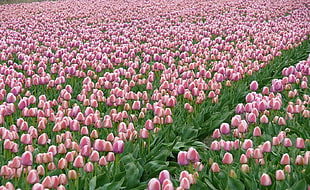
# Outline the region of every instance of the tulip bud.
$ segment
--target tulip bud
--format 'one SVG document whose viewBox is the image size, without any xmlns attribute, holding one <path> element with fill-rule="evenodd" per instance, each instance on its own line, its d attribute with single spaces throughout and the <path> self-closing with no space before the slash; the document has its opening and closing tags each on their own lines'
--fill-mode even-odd
<svg viewBox="0 0 310 190">
<path fill-rule="evenodd" d="M 187 155 L 188 153 L 185 151 L 181 151 L 178 153 L 178 157 L 177 161 L 178 159 L 178 164 L 181 165 L 189 165 L 189 160 L 188 162 Z"/>
<path fill-rule="evenodd" d="M 30 172 L 28 174 L 27 178 L 27 182 L 30 184 L 34 184 L 39 182 L 39 176 L 37 170 L 30 170 Z"/>
<path fill-rule="evenodd" d="M 155 178 L 153 178 L 149 181 L 148 186 L 148 190 L 160 190 L 161 189 L 161 185 L 159 180 Z"/>
<path fill-rule="evenodd" d="M 31 152 L 27 151 L 23 153 L 21 159 L 21 164 L 25 166 L 31 166 L 33 161 L 33 157 Z"/>
<path fill-rule="evenodd" d="M 221 172 L 220 171 L 219 165 L 215 162 L 213 163 L 212 163 L 211 167 L 211 171 L 215 173 Z"/>
<path fill-rule="evenodd" d="M 246 164 L 242 164 L 240 169 L 242 169 L 240 170 L 246 173 L 249 173 L 249 166 Z"/>
<path fill-rule="evenodd" d="M 122 153 L 124 150 L 124 142 L 121 140 L 117 140 L 119 141 L 114 142 L 113 147 L 113 152 L 116 153 Z"/>
<path fill-rule="evenodd" d="M 276 173 L 276 179 L 277 181 L 281 181 L 285 180 L 285 175 L 283 170 L 277 170 Z"/>
<path fill-rule="evenodd" d="M 272 183 L 271 179 L 269 175 L 265 173 L 264 172 L 260 179 L 260 182 L 262 186 L 268 186 L 272 185 Z"/>
<path fill-rule="evenodd" d="M 224 156 L 222 160 L 223 164 L 232 164 L 234 161 L 233 155 L 231 153 L 227 152 L 224 154 Z"/>
<path fill-rule="evenodd" d="M 165 179 L 170 179 L 170 175 L 169 171 L 165 170 L 164 170 L 160 172 L 159 176 L 159 180 L 162 185 Z"/>
<path fill-rule="evenodd" d="M 69 170 L 68 173 L 68 179 L 73 180 L 77 179 L 78 175 L 77 177 L 77 172 L 74 170 Z"/>
</svg>

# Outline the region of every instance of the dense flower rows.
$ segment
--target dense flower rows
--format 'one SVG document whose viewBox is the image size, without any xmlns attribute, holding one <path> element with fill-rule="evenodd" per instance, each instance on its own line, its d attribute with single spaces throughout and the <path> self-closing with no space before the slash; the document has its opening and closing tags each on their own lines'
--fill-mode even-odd
<svg viewBox="0 0 310 190">
<path fill-rule="evenodd" d="M 135 188 L 140 189 L 186 189 L 198 187 L 202 182 L 210 188 L 226 188 L 227 184 L 241 184 L 233 180 L 240 178 L 243 182 L 269 186 L 280 180 L 301 180 L 300 184 L 309 183 L 304 175 L 308 174 L 309 146 L 309 135 L 307 131 L 310 99 L 308 86 L 310 58 L 282 70 L 283 78 L 272 80 L 269 87 L 252 80 L 245 102 L 237 105 L 230 123 L 224 122 L 213 133 L 214 141 L 201 152 L 203 145 L 191 144 L 187 127 L 179 126 L 178 121 L 199 112 L 197 107 L 207 104 L 218 104 L 221 96 L 230 96 L 222 91 L 266 68 L 275 58 L 281 56 L 284 50 L 290 50 L 299 46 L 308 39 L 310 31 L 309 0 L 275 2 L 270 0 L 248 1 L 202 1 L 198 0 L 172 1 L 77 1 L 62 1 L 7 5 L 0 5 L 0 138 L 1 188 L 50 189 L 94 189 L 98 187 L 105 189 Z M 180 130 L 185 139 L 174 138 L 173 134 Z M 257 171 L 253 181 L 247 182 L 252 171 Z M 230 177 L 225 182 L 222 173 Z M 280 184 L 284 189 L 290 183 Z"/>
</svg>

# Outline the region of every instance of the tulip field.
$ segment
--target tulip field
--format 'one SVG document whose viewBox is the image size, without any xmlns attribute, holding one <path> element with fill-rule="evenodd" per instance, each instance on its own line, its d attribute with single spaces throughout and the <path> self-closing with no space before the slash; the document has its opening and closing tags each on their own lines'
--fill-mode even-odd
<svg viewBox="0 0 310 190">
<path fill-rule="evenodd" d="M 29 189 L 37 190 L 52 189 L 119 190 L 123 189 L 160 190 L 272 189 L 279 190 L 285 189 L 302 190 L 310 189 L 310 17 L 310 0 L 110 0 L 64 0 L 0 5 L 0 190 Z"/>
</svg>

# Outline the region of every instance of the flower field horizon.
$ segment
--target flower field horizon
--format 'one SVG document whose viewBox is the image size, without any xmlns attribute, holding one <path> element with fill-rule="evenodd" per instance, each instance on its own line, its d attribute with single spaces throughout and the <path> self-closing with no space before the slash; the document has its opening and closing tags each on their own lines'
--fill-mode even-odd
<svg viewBox="0 0 310 190">
<path fill-rule="evenodd" d="M 207 189 L 310 189 L 310 97 L 309 92 L 310 60 L 310 0 L 295 0 L 283 1 L 261 0 L 228 1 L 178 0 L 159 1 L 153 0 L 112 1 L 108 0 L 78 1 L 68 0 L 64 1 L 49 1 L 0 5 L 0 189 L 58 189 L 105 189 L 109 190 L 132 189 L 164 190 Z"/>
</svg>

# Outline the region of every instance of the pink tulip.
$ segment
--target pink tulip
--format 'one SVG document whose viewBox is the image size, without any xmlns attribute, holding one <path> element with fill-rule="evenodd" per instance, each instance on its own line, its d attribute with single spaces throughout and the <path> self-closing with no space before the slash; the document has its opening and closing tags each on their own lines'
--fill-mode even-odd
<svg viewBox="0 0 310 190">
<path fill-rule="evenodd" d="M 169 171 L 165 170 L 164 170 L 160 172 L 159 177 L 160 184 L 163 184 L 164 180 L 169 179 L 170 179 L 170 175 Z"/>
<path fill-rule="evenodd" d="M 68 164 L 68 161 L 66 159 L 62 158 L 58 161 L 58 167 L 59 169 L 63 169 L 67 168 Z"/>
<path fill-rule="evenodd" d="M 284 170 L 277 170 L 276 173 L 276 179 L 277 181 L 281 181 L 285 180 L 285 177 Z"/>
<path fill-rule="evenodd" d="M 94 166 L 91 162 L 87 162 L 89 163 L 86 163 L 84 167 L 84 171 L 89 173 L 93 172 L 94 168 Z"/>
<path fill-rule="evenodd" d="M 147 139 L 149 136 L 148 130 L 144 128 L 142 129 L 140 129 L 139 136 L 139 137 L 143 139 Z"/>
<path fill-rule="evenodd" d="M 220 138 L 221 137 L 220 133 L 221 134 L 219 129 L 215 129 L 213 133 L 212 137 L 216 139 Z"/>
<path fill-rule="evenodd" d="M 251 139 L 245 139 L 243 144 L 242 147 L 245 151 L 246 150 L 253 147 L 253 143 Z"/>
<path fill-rule="evenodd" d="M 114 142 L 113 147 L 113 152 L 116 153 L 122 153 L 124 150 L 124 142 L 121 140 Z"/>
<path fill-rule="evenodd" d="M 102 166 L 106 166 L 108 164 L 106 159 L 103 155 L 99 160 L 99 165 Z"/>
<path fill-rule="evenodd" d="M 182 178 L 180 182 L 180 187 L 182 187 L 184 189 L 190 189 L 190 183 L 188 179 L 189 178 Z"/>
<path fill-rule="evenodd" d="M 115 156 L 113 152 L 108 152 L 108 154 L 106 156 L 106 160 L 109 162 L 113 162 L 115 160 Z"/>
<path fill-rule="evenodd" d="M 256 91 L 258 89 L 258 85 L 257 81 L 252 81 L 250 85 L 250 90 L 252 91 Z"/>
<path fill-rule="evenodd" d="M 284 138 L 283 142 L 283 146 L 287 147 L 291 147 L 292 145 L 292 141 L 288 138 Z"/>
<path fill-rule="evenodd" d="M 215 163 L 212 163 L 211 167 L 211 171 L 215 173 L 216 173 L 220 172 L 220 168 L 218 164 L 214 162 Z"/>
<path fill-rule="evenodd" d="M 280 163 L 282 165 L 289 165 L 290 163 L 290 158 L 289 154 L 285 153 L 284 155 L 283 153 Z"/>
<path fill-rule="evenodd" d="M 271 179 L 269 175 L 265 173 L 263 173 L 260 179 L 260 182 L 262 186 L 268 186 L 272 185 L 272 183 Z"/>
<path fill-rule="evenodd" d="M 220 127 L 220 131 L 222 135 L 223 133 L 225 135 L 230 133 L 230 127 L 228 123 L 222 123 Z"/>
<path fill-rule="evenodd" d="M 242 164 L 246 164 L 248 161 L 248 157 L 244 154 L 243 153 L 240 157 L 240 163 Z"/>
<path fill-rule="evenodd" d="M 140 101 L 134 101 L 132 107 L 133 110 L 140 110 L 141 108 Z"/>
<path fill-rule="evenodd" d="M 30 184 L 34 184 L 39 182 L 39 176 L 37 171 L 35 170 L 30 170 L 27 177 L 27 182 Z"/>
<path fill-rule="evenodd" d="M 233 162 L 233 155 L 230 153 L 226 152 L 224 155 L 222 160 L 223 164 L 232 164 Z"/>
<path fill-rule="evenodd" d="M 32 190 L 44 190 L 44 185 L 38 183 L 34 184 L 34 186 L 32 188 Z"/>
<path fill-rule="evenodd" d="M 187 158 L 187 154 L 189 154 L 185 151 L 180 151 L 178 154 L 178 158 L 177 158 L 179 166 L 180 165 L 189 165 L 189 160 Z"/>
<path fill-rule="evenodd" d="M 211 144 L 210 149 L 211 147 L 211 150 L 215 151 L 219 151 L 220 150 L 220 146 L 218 141 L 213 141 Z"/>
<path fill-rule="evenodd" d="M 199 154 L 198 154 L 197 150 L 191 147 L 190 147 L 187 152 L 187 160 L 191 161 L 192 162 L 199 162 L 200 160 Z"/>
<path fill-rule="evenodd" d="M 302 156 L 301 155 L 297 155 L 295 160 L 295 164 L 298 165 L 304 165 L 304 160 Z"/>
<path fill-rule="evenodd" d="M 27 151 L 23 153 L 21 159 L 21 164 L 24 166 L 31 166 L 33 161 L 33 157 L 31 152 Z"/>
<path fill-rule="evenodd" d="M 264 153 L 265 152 L 271 152 L 272 150 L 272 146 L 270 141 L 266 141 L 263 145 L 262 149 Z"/>
<path fill-rule="evenodd" d="M 83 168 L 84 166 L 84 158 L 83 157 L 79 155 L 79 156 L 76 157 L 73 163 L 73 166 L 77 168 Z"/>
<path fill-rule="evenodd" d="M 44 187 L 45 188 L 52 188 L 53 187 L 53 183 L 51 177 L 50 176 L 46 176 L 43 181 L 42 184 Z"/>
<path fill-rule="evenodd" d="M 264 158 L 263 157 L 263 153 L 261 149 L 260 148 L 256 148 L 254 151 L 253 156 L 253 158 L 258 159 Z"/>
<path fill-rule="evenodd" d="M 262 115 L 260 119 L 260 123 L 267 124 L 269 121 L 268 117 L 266 115 Z"/>
<path fill-rule="evenodd" d="M 31 138 L 30 134 L 22 134 L 20 138 L 21 143 L 28 145 L 32 144 L 32 136 Z"/>
<path fill-rule="evenodd" d="M 260 127 L 258 127 L 258 126 L 254 128 L 253 132 L 253 136 L 258 137 L 260 137 L 262 135 Z"/>
<path fill-rule="evenodd" d="M 149 181 L 148 186 L 148 190 L 161 190 L 161 185 L 159 180 L 155 178 L 153 178 Z"/>
<path fill-rule="evenodd" d="M 297 138 L 295 143 L 295 147 L 300 149 L 304 149 L 305 148 L 305 144 L 304 139 L 300 138 Z"/>
</svg>

